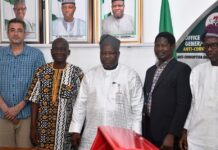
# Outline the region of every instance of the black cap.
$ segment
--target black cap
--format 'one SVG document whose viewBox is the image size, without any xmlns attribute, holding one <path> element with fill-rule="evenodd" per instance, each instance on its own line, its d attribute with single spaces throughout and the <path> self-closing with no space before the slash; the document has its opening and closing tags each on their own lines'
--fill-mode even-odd
<svg viewBox="0 0 218 150">
<path fill-rule="evenodd" d="M 125 1 L 123 0 L 112 0 L 112 2 L 117 1 Z"/>
<path fill-rule="evenodd" d="M 113 36 L 108 34 L 103 34 L 100 39 L 100 42 L 99 43 L 101 48 L 105 45 L 110 45 L 116 49 L 117 50 L 119 50 L 120 46 L 120 40 Z"/>
</svg>

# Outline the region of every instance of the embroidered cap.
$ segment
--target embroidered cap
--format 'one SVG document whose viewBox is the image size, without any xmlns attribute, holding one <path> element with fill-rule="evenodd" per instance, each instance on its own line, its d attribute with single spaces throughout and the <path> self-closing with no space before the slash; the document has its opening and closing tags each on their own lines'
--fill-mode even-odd
<svg viewBox="0 0 218 150">
<path fill-rule="evenodd" d="M 120 46 L 120 40 L 113 36 L 108 34 L 103 34 L 100 39 L 100 43 L 98 44 L 100 44 L 100 48 L 101 48 L 105 45 L 111 45 L 115 50 L 119 50 Z"/>
<path fill-rule="evenodd" d="M 111 0 L 111 2 L 120 1 L 125 1 L 123 0 Z"/>
<path fill-rule="evenodd" d="M 65 4 L 75 4 L 75 0 L 62 0 L 62 5 Z"/>
<path fill-rule="evenodd" d="M 25 3 L 25 0 L 14 0 L 14 5 L 21 3 Z"/>
<path fill-rule="evenodd" d="M 123 0 L 112 0 L 112 2 L 117 1 L 125 1 Z"/>
<path fill-rule="evenodd" d="M 201 39 L 203 42 L 204 40 L 204 38 L 207 37 L 218 37 L 218 26 L 211 24 L 209 25 L 205 28 L 205 32 L 202 34 Z"/>
</svg>

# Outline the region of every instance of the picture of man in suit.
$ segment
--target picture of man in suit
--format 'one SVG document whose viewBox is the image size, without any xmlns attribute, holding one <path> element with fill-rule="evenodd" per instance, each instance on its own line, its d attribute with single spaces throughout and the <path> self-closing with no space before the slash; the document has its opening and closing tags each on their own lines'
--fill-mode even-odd
<svg viewBox="0 0 218 150">
<path fill-rule="evenodd" d="M 161 32 L 156 36 L 155 41 L 154 51 L 157 58 L 157 63 L 151 67 L 147 70 L 146 75 L 144 86 L 145 103 L 143 111 L 143 119 L 142 128 L 143 136 L 150 141 L 155 145 L 163 150 L 167 149 L 174 150 L 178 149 L 178 144 L 185 121 L 190 108 L 191 100 L 191 93 L 189 83 L 189 78 L 191 70 L 189 66 L 183 63 L 176 60 L 173 56 L 173 52 L 175 48 L 175 37 L 171 33 L 165 32 Z"/>
</svg>

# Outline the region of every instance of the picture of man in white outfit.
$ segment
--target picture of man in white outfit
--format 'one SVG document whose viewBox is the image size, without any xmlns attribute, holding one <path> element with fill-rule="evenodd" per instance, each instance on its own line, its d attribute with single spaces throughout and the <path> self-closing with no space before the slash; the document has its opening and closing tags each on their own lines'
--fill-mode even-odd
<svg viewBox="0 0 218 150">
<path fill-rule="evenodd" d="M 24 21 L 26 25 L 26 38 L 34 38 L 36 35 L 36 24 L 25 18 L 26 13 L 27 9 L 25 0 L 15 0 L 14 3 L 14 5 L 13 10 L 16 18 Z"/>
<path fill-rule="evenodd" d="M 69 36 L 85 36 L 86 34 L 86 23 L 84 20 L 77 18 L 74 17 L 74 14 L 76 10 L 76 7 L 75 0 L 62 0 L 62 5 L 61 9 L 62 11 L 63 17 L 58 18 L 57 20 L 53 21 L 53 30 L 52 35 L 55 36 L 60 36 L 64 37 Z"/>
<path fill-rule="evenodd" d="M 125 14 L 124 13 L 125 4 L 124 0 L 113 0 L 111 1 L 112 5 L 111 7 L 112 11 L 112 15 L 111 15 L 105 19 L 103 21 L 102 33 L 104 34 L 121 35 L 129 35 L 134 34 L 135 30 L 134 24 L 134 20 L 132 16 Z"/>
</svg>

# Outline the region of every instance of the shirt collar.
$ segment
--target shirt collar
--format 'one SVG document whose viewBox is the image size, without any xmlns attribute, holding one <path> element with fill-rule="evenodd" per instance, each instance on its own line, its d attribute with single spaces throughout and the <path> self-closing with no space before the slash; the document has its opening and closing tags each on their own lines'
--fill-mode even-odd
<svg viewBox="0 0 218 150">
<path fill-rule="evenodd" d="M 24 42 L 23 52 L 22 50 L 21 54 L 20 54 L 17 56 L 22 55 L 28 55 L 28 51 L 25 43 Z M 9 55 L 13 55 L 11 48 L 11 44 L 10 46 L 9 44 L 7 54 Z"/>
<path fill-rule="evenodd" d="M 162 63 L 161 65 L 158 60 L 157 64 L 156 62 L 156 67 L 164 67 L 174 58 L 172 57 Z"/>
<path fill-rule="evenodd" d="M 116 68 L 111 70 L 108 70 L 104 69 L 103 65 L 101 65 L 103 72 L 107 75 L 109 75 L 115 72 L 119 69 L 120 65 L 118 64 Z"/>
<path fill-rule="evenodd" d="M 70 23 L 71 24 L 75 22 L 75 18 L 72 18 L 74 19 L 70 22 L 65 21 L 63 17 L 63 23 L 65 24 L 69 24 Z"/>
</svg>

